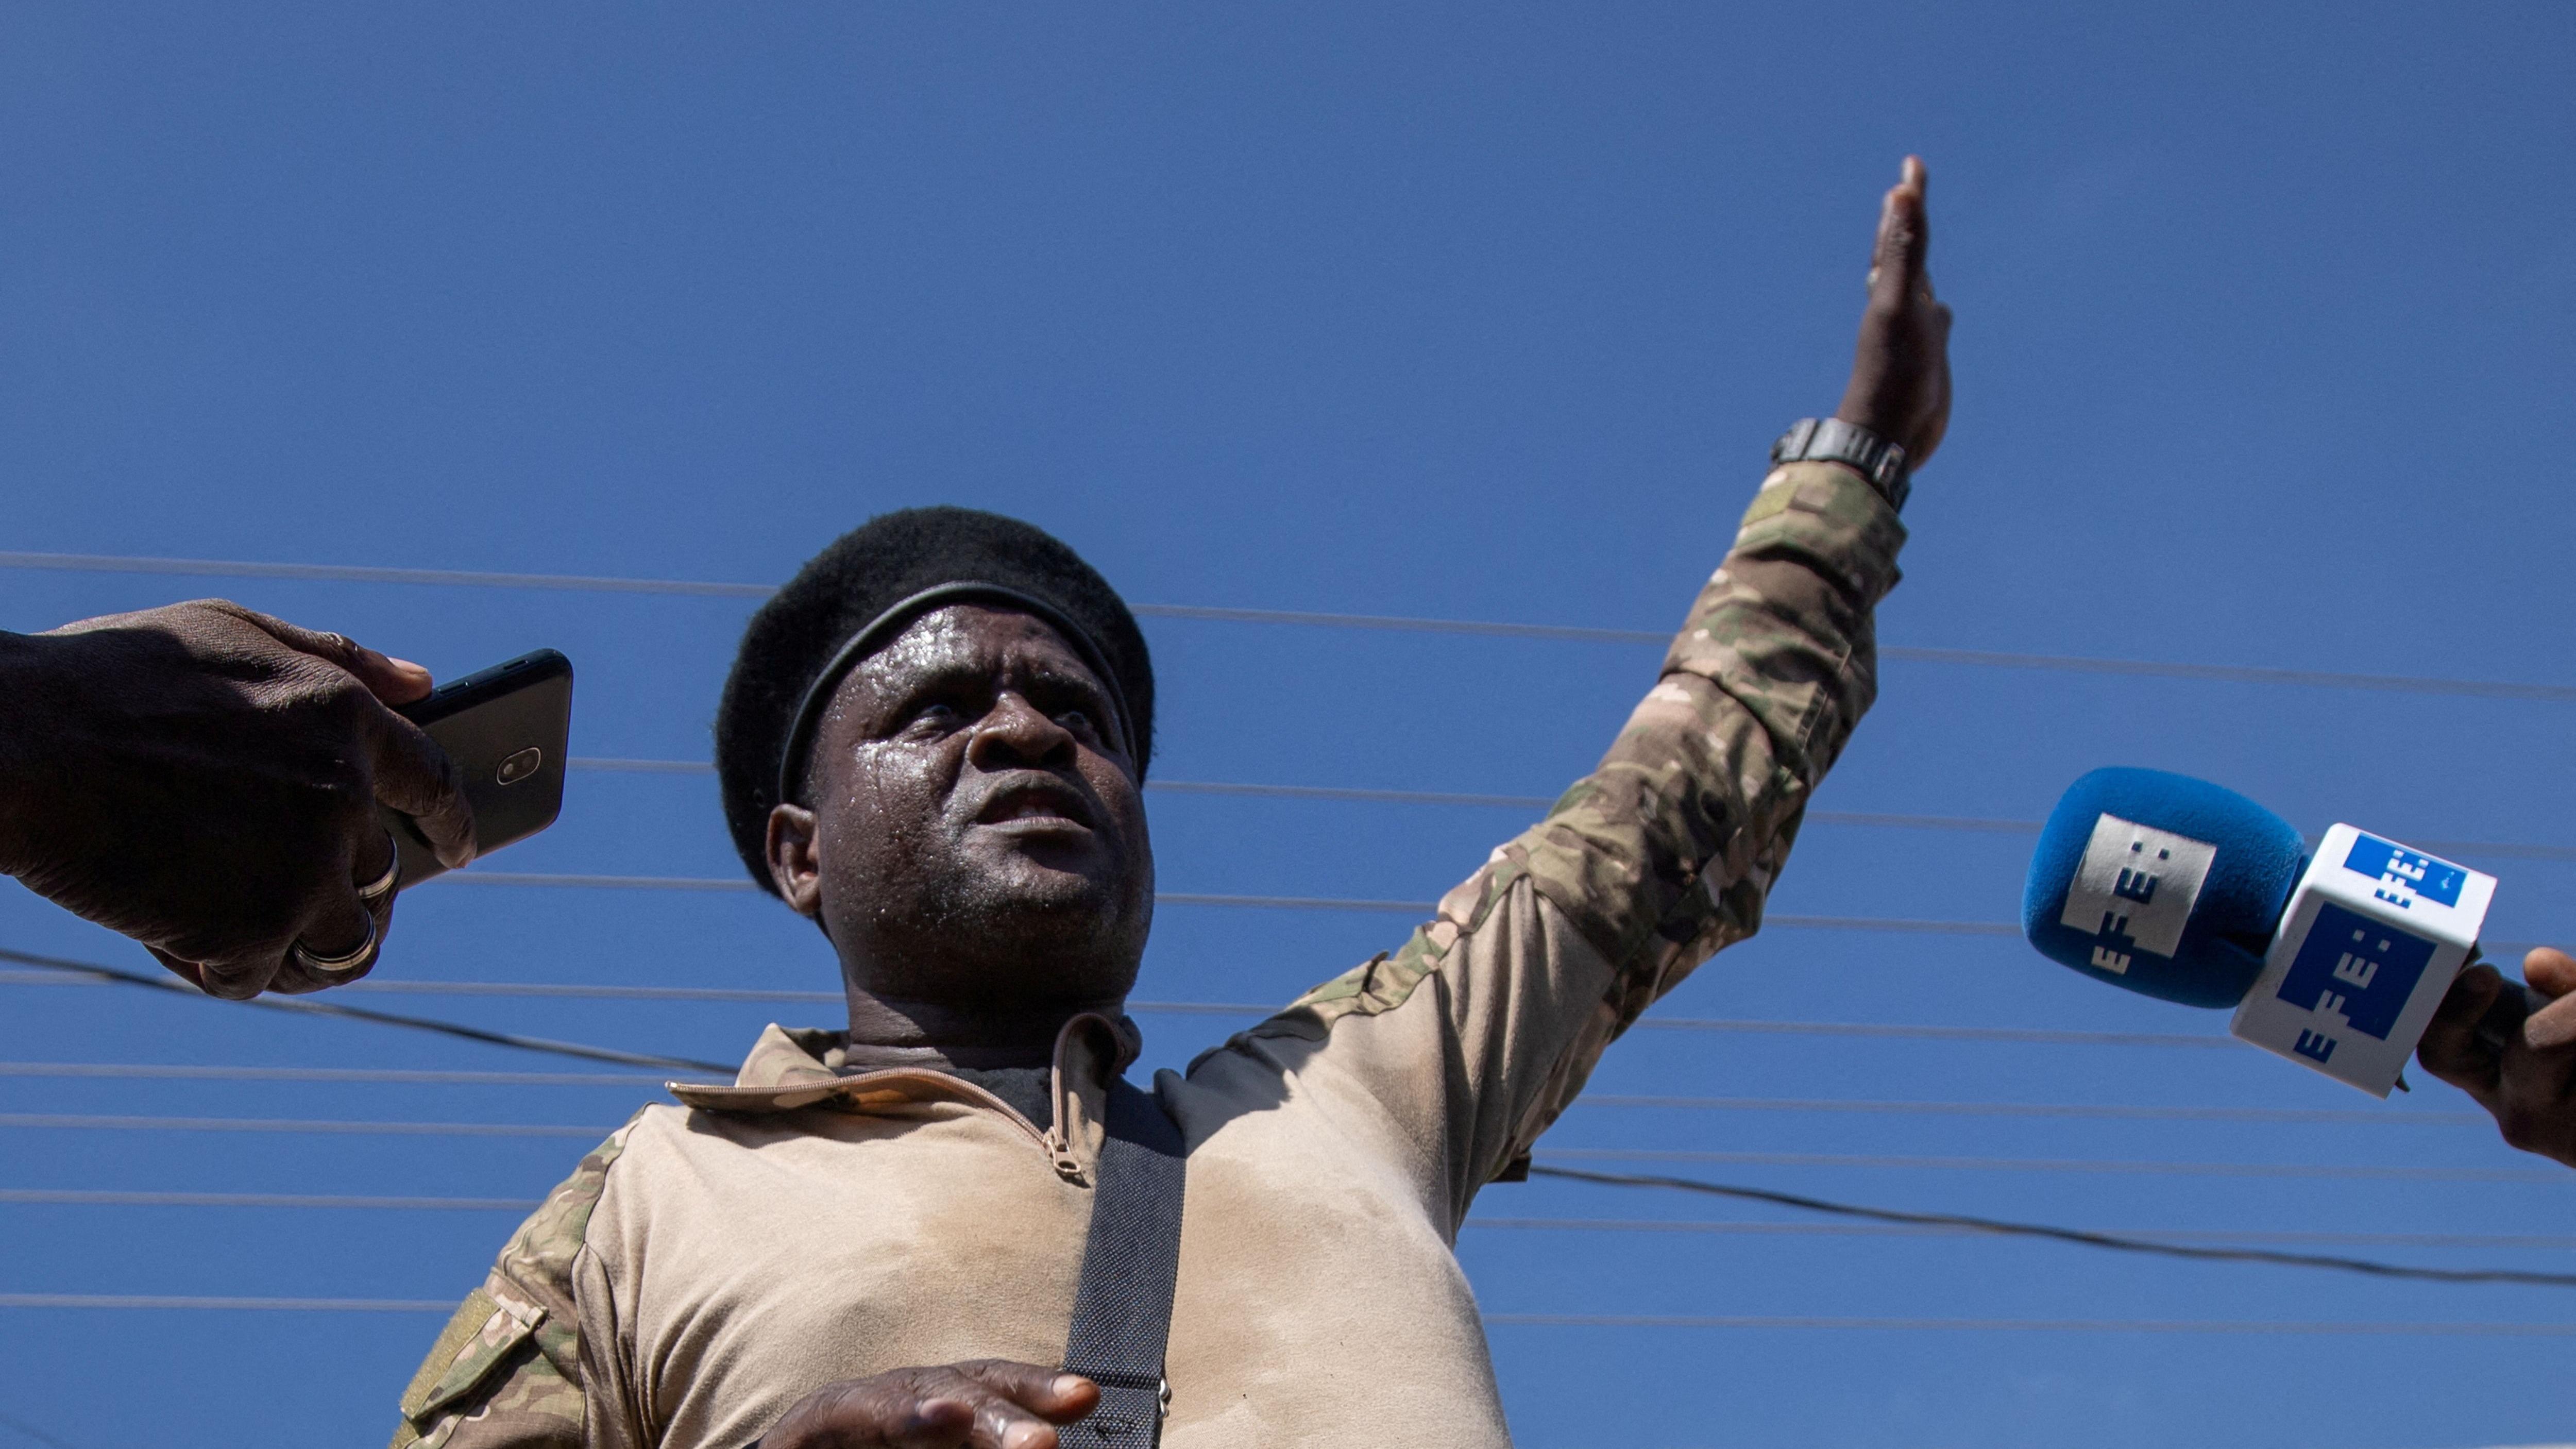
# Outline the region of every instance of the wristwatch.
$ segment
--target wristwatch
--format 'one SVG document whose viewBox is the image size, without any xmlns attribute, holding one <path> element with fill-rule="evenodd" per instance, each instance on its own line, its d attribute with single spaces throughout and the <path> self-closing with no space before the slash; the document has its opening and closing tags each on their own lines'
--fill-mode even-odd
<svg viewBox="0 0 2576 1449">
<path fill-rule="evenodd" d="M 1861 474 L 1894 509 L 1901 510 L 1911 490 L 1905 448 L 1859 426 L 1836 418 L 1807 418 L 1794 423 L 1772 447 L 1770 457 L 1775 464 L 1803 461 L 1829 461 L 1843 463 Z"/>
</svg>

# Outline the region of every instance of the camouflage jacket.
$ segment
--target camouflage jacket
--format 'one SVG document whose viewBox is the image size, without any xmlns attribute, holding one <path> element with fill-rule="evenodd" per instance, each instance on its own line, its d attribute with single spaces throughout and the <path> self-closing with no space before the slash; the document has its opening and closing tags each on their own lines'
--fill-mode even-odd
<svg viewBox="0 0 2576 1449">
<path fill-rule="evenodd" d="M 1172 1449 L 1249 1444 L 1507 1445 L 1508 1439 L 1474 1301 L 1450 1246 L 1479 1186 L 1509 1171 L 1577 1094 L 1605 1046 L 1698 963 L 1756 930 L 1809 798 L 1874 695 L 1873 607 L 1894 582 L 1903 528 L 1859 476 L 1830 463 L 1776 469 L 1752 504 L 1729 556 L 1701 592 L 1654 685 L 1597 768 L 1447 896 L 1402 946 L 1338 976 L 1154 1086 L 1191 1146 L 1182 1253 L 1169 1356 Z M 521 1228 L 442 1334 L 403 1399 L 395 1449 L 742 1448 L 812 1388 L 897 1367 L 989 1356 L 1060 1362 L 1084 1242 L 1105 1078 L 1133 1053 L 1118 1024 L 1083 1016 L 1060 1041 L 1050 1122 L 1035 1122 L 972 1083 L 928 1070 L 846 1070 L 833 1034 L 769 1029 L 730 1088 L 675 1087 L 680 1106 L 648 1106 L 590 1156 Z"/>
</svg>

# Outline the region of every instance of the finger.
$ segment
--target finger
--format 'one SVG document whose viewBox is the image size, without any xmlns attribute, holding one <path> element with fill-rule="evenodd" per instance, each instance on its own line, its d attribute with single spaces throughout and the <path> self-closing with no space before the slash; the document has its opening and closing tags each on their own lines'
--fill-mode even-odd
<svg viewBox="0 0 2576 1449">
<path fill-rule="evenodd" d="M 2507 1143 L 2516 1147 L 2557 1156 L 2554 1146 L 2567 1138 L 2569 1110 L 2568 1091 L 2571 1075 L 2576 1075 L 2576 1053 L 2532 1050 L 2515 1044 L 2504 1053 L 2498 1075 L 2495 1100 L 2489 1106 Z"/>
<path fill-rule="evenodd" d="M 2554 999 L 2576 992 L 2576 958 L 2556 948 L 2540 947 L 2527 952 L 2523 962 L 2524 975 L 2527 982 L 2542 994 Z"/>
<path fill-rule="evenodd" d="M 901 1449 L 963 1449 L 976 1429 L 978 1420 L 973 1406 L 955 1398 L 934 1398 L 917 1403 L 890 1431 L 894 1443 Z"/>
<path fill-rule="evenodd" d="M 298 941 L 303 951 L 289 951 L 287 970 L 297 975 L 307 975 L 318 984 L 335 984 L 356 979 L 372 966 L 382 941 L 372 904 L 359 896 L 354 881 L 330 887 L 306 916 Z M 324 967 L 316 962 L 354 956 L 358 958 L 341 967 Z"/>
<path fill-rule="evenodd" d="M 146 950 L 163 966 L 191 986 L 201 991 L 206 989 L 197 963 L 182 959 L 160 948 L 147 945 Z"/>
<path fill-rule="evenodd" d="M 958 1372 L 1038 1414 L 1060 1423 L 1080 1419 L 1096 1406 L 1099 1396 L 1097 1385 L 1081 1375 L 1019 1361 L 992 1359 L 957 1364 Z"/>
<path fill-rule="evenodd" d="M 1053 1426 L 1033 1411 L 985 1385 L 956 1374 L 942 1374 L 945 1388 L 914 1403 L 894 1430 L 894 1438 L 907 1449 L 947 1449 L 951 1446 L 969 1446 L 973 1449 L 1057 1449 Z"/>
<path fill-rule="evenodd" d="M 201 988 L 209 995 L 228 1000 L 247 1000 L 260 994 L 288 964 L 286 949 L 273 947 L 260 949 L 196 963 Z"/>
<path fill-rule="evenodd" d="M 2576 1043 L 2576 996 L 2565 996 L 2525 1018 L 2523 1029 L 2524 1043 L 2537 1052 L 2553 1052 Z"/>
<path fill-rule="evenodd" d="M 2498 1085 L 2500 1061 L 2497 1054 L 2478 1039 L 2475 1025 L 2503 988 L 2503 978 L 2493 967 L 2481 963 L 2462 972 L 2449 989 L 2419 1042 L 2416 1056 L 2430 1074 L 2467 1092 L 2491 1107 Z"/>
<path fill-rule="evenodd" d="M 381 701 L 389 705 L 408 703 L 426 696 L 433 687 L 433 678 L 425 667 L 372 650 L 339 633 L 310 629 L 234 604 L 230 609 L 292 649 L 324 659 L 351 673 Z"/>
<path fill-rule="evenodd" d="M 1923 186 L 1924 177 L 1919 158 L 1908 157 L 1899 184 L 1885 194 L 1869 279 L 1874 301 L 1886 307 L 1899 307 L 1919 292 L 1929 293 L 1924 270 L 1929 238 Z"/>
<path fill-rule="evenodd" d="M 383 948 L 389 934 L 397 895 L 390 892 L 363 903 L 374 923 L 374 940 L 368 954 L 352 967 L 334 972 L 321 972 L 310 969 L 290 951 L 285 963 L 265 987 L 267 993 L 289 995 L 313 993 L 348 984 L 366 977 L 382 959 Z"/>
<path fill-rule="evenodd" d="M 369 710 L 372 778 L 376 798 L 383 804 L 410 817 L 441 863 L 454 870 L 471 862 L 477 851 L 473 813 L 454 764 L 420 727 L 384 708 Z"/>
</svg>

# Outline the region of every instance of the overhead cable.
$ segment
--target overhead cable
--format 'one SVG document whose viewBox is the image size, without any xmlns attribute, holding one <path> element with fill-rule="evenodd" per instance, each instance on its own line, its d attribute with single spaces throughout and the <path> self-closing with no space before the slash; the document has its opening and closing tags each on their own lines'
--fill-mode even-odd
<svg viewBox="0 0 2576 1449">
<path fill-rule="evenodd" d="M 0 1205 L 152 1206 L 431 1211 L 533 1211 L 543 1199 L 171 1191 L 48 1189 L 0 1189 Z"/>
<path fill-rule="evenodd" d="M 1953 1225 L 1828 1221 L 1561 1218 L 1477 1215 L 1467 1218 L 1463 1227 L 1505 1230 L 1744 1236 L 1971 1237 L 1984 1235 L 1983 1231 Z M 2499 1249 L 2558 1251 L 2576 1250 L 2576 1235 L 2516 1234 L 2310 1232 L 2265 1230 L 2132 1230 L 2116 1234 L 2149 1242 Z"/>
<path fill-rule="evenodd" d="M 38 1293 L 0 1293 L 0 1309 L 77 1309 L 179 1311 L 259 1311 L 453 1314 L 457 1306 L 454 1300 L 251 1296 Z"/>
<path fill-rule="evenodd" d="M 1630 1029 L 1736 1034 L 1822 1036 L 2018 1044 L 2234 1050 L 2241 1045 L 2222 1035 L 1721 1018 L 1664 1017 L 1648 1014 Z M 362 981 L 333 989 L 335 995 L 366 993 L 829 1004 L 845 1000 L 841 992 L 504 982 Z M 137 985 L 202 1000 L 210 999 L 179 984 L 107 966 L 0 950 L 0 958 L 42 968 L 24 973 L 0 973 L 0 984 L 75 984 L 85 986 Z M 391 1013 L 347 1009 L 320 1013 L 443 1033 L 587 1059 L 625 1061 L 629 1054 L 597 1055 L 606 1049 L 544 1044 L 543 1039 L 482 1032 L 446 1022 Z M 1281 1009 L 1277 1003 L 1172 1002 L 1129 1001 L 1130 1014 L 1265 1017 Z M 639 1064 L 679 1066 L 730 1073 L 733 1068 L 681 1058 L 643 1058 Z M 331 1004 L 262 998 L 250 1004 L 322 1008 Z"/>
<path fill-rule="evenodd" d="M 2256 1335 L 2547 1337 L 2576 1336 L 2576 1323 L 2469 1321 L 2298 1321 L 1932 1318 L 1736 1315 L 1658 1315 L 1483 1313 L 1482 1322 L 1499 1326 L 1613 1327 L 1701 1329 L 2098 1333 L 2202 1333 Z M 188 1311 L 256 1311 L 453 1314 L 454 1300 L 426 1299 L 50 1293 L 0 1293 L 0 1309 Z"/>
<path fill-rule="evenodd" d="M 2298 1253 L 2263 1248 L 2203 1246 L 2132 1236 L 1955 1214 L 1914 1212 L 1863 1206 L 1766 1189 L 1673 1177 L 1603 1173 L 1533 1165 L 1532 1175 L 1614 1186 L 1676 1190 L 1772 1204 L 1798 1210 L 1885 1223 L 1940 1227 L 1987 1234 L 2037 1238 L 2108 1250 L 2202 1261 L 2257 1263 L 2340 1271 L 2387 1279 L 2465 1284 L 2508 1284 L 2565 1288 L 2576 1287 L 2576 1274 L 2507 1269 L 2456 1269 L 2420 1267 L 2338 1256 Z"/>
<path fill-rule="evenodd" d="M 1587 1092 L 1572 1105 L 1590 1109 L 1668 1109 L 1870 1115 L 1923 1115 L 2221 1122 L 2270 1124 L 2488 1128 L 2492 1121 L 2482 1114 L 2391 1109 L 2323 1109 L 1815 1098 L 1658 1096 Z M 661 1075 L 91 1062 L 0 1062 L 0 1078 L 23 1077 L 128 1080 L 282 1081 L 315 1083 L 486 1086 L 658 1088 L 668 1079 Z"/>
<path fill-rule="evenodd" d="M 2074 1158 L 2036 1158 L 1782 1152 L 1682 1149 L 1558 1148 L 1540 1150 L 1536 1156 L 1543 1162 L 1588 1161 L 1678 1162 L 1852 1169 L 2272 1178 L 2525 1183 L 2576 1187 L 2576 1178 L 2565 1170 L 2455 1168 L 2378 1165 L 2203 1162 Z"/>
<path fill-rule="evenodd" d="M 632 1066 L 657 1066 L 732 1075 L 732 1066 L 693 1059 L 631 1052 L 479 1028 L 462 1024 L 293 997 L 263 996 L 228 1004 L 245 1008 L 360 1021 L 426 1031 L 504 1047 Z M 85 976 L 101 982 L 147 989 L 207 1001 L 217 1000 L 169 976 L 0 948 L 0 960 L 54 972 Z"/>
<path fill-rule="evenodd" d="M 760 599 L 775 591 L 772 585 L 546 574 L 280 563 L 21 551 L 0 553 L 0 568 L 621 593 Z M 2576 703 L 2576 687 L 2508 682 L 2083 657 L 1885 645 L 1878 652 L 1883 659 L 1942 664 L 2390 692 Z M 1326 612 L 1135 603 L 1131 608 L 1139 616 L 1183 620 L 1429 633 L 1662 647 L 1671 632 Z"/>
<path fill-rule="evenodd" d="M 1698 1329 L 2084 1333 L 2470 1337 L 2491 1338 L 2576 1336 L 2576 1322 L 2427 1321 L 2294 1321 L 1851 1317 L 1814 1315 L 1662 1315 L 1539 1313 L 1484 1313 L 1481 1321 L 1496 1326 L 1600 1327 L 1667 1329 Z"/>
<path fill-rule="evenodd" d="M 2383 1109 L 2322 1109 L 1814 1098 L 1660 1096 L 1588 1093 L 1575 1100 L 1578 1107 L 1881 1115 L 1937 1115 L 2124 1120 L 2166 1120 L 2311 1125 L 2490 1127 L 2492 1120 L 2481 1114 Z M 241 1080 L 469 1086 L 659 1087 L 666 1078 L 643 1074 L 597 1074 L 79 1062 L 0 1062 L 0 1076 L 138 1080 Z M 841 999 L 825 993 L 799 993 L 821 1000 Z"/>
<path fill-rule="evenodd" d="M 575 1138 L 596 1141 L 616 1130 L 613 1125 L 594 1127 L 538 1124 L 322 1119 L 241 1118 L 37 1113 L 0 1113 L 0 1129 L 265 1133 L 296 1135 L 353 1135 Z"/>
<path fill-rule="evenodd" d="M 448 884 L 515 887 L 749 893 L 760 889 L 751 879 L 739 877 L 681 877 L 610 874 L 507 872 L 470 867 L 441 875 L 423 885 Z M 1157 905 L 1397 914 L 1421 916 L 1436 912 L 1437 901 L 1388 899 L 1175 892 L 1159 892 L 1155 898 Z M 2021 928 L 2015 923 L 1769 913 L 1762 923 L 1769 928 L 1970 936 L 2021 936 Z"/>
<path fill-rule="evenodd" d="M 89 1062 L 0 1062 L 0 1077 L 156 1080 L 280 1081 L 320 1083 L 475 1086 L 658 1087 L 668 1078 L 661 1074 L 554 1073 L 380 1068 L 344 1068 L 202 1064 Z"/>
<path fill-rule="evenodd" d="M 1675 1149 L 1606 1149 L 1560 1148 L 1537 1153 L 1544 1165 L 1573 1161 L 1649 1161 L 1896 1170 L 2107 1173 L 2120 1175 L 2359 1179 L 2363 1180 L 2514 1182 L 2572 1185 L 2566 1172 L 2319 1164 L 2242 1163 L 1714 1151 Z M 428 1136 L 518 1136 L 598 1139 L 614 1130 L 614 1124 L 574 1125 L 360 1119 L 245 1118 L 35 1113 L 0 1113 L 0 1129 Z M 1547 1167 L 1552 1175 L 1580 1175 L 1579 1170 Z"/>
<path fill-rule="evenodd" d="M 6 1429 L 32 1442 L 47 1446 L 51 1449 L 75 1449 L 72 1445 L 46 1432 L 6 1415 L 0 1415 L 0 1429 Z"/>
<path fill-rule="evenodd" d="M 330 1211 L 534 1211 L 543 1198 L 238 1192 L 165 1190 L 0 1188 L 0 1205 L 292 1209 Z M 1477 1230 L 1624 1233 L 1776 1237 L 1992 1237 L 1992 1230 L 1947 1223 L 1736 1220 L 1555 1218 L 1475 1214 L 1461 1226 Z M 2556 1251 L 2576 1250 L 2576 1235 L 2469 1233 L 2380 1233 L 2178 1229 L 2174 1230 L 2130 1230 L 2110 1235 L 2152 1243 L 2255 1244 L 2498 1249 Z"/>
<path fill-rule="evenodd" d="M 2492 1128 L 2493 1120 L 2482 1113 L 2452 1113 L 2390 1109 L 2324 1109 L 2123 1105 L 2119 1104 L 1945 1101 L 1864 1099 L 1676 1096 L 1585 1093 L 1573 1105 L 1587 1107 L 1862 1114 L 1867 1115 L 1948 1115 L 2115 1120 L 2167 1120 L 2274 1124 L 2467 1127 Z"/>
<path fill-rule="evenodd" d="M 1470 807 L 1492 807 L 1544 811 L 1557 803 L 1553 797 L 1398 789 L 1197 781 L 1147 780 L 1144 791 L 1194 795 Z M 1995 834 L 2036 835 L 2043 827 L 2043 821 L 1898 813 L 1810 810 L 1803 817 L 1808 824 Z M 2424 849 L 2450 854 L 2576 862 L 2576 846 L 2523 843 L 2432 839 L 2419 842 Z M 593 757 L 573 757 L 566 764 L 575 770 L 712 776 L 713 764 L 688 760 Z"/>
</svg>

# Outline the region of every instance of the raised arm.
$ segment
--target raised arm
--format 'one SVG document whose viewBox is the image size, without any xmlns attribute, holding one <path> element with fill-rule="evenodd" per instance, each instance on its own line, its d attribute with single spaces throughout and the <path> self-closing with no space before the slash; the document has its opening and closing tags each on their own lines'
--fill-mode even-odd
<svg viewBox="0 0 2576 1449">
<path fill-rule="evenodd" d="M 1508 1171 L 1578 1092 L 1604 1047 L 1709 954 L 1756 931 L 1809 799 L 1875 695 L 1874 606 L 1898 578 L 1895 559 L 1904 537 L 1890 493 L 1839 461 L 1790 461 L 1773 468 L 1745 515 L 1731 551 L 1698 596 L 1651 689 L 1595 771 L 1566 791 L 1544 820 L 1498 850 L 1405 945 L 1313 991 L 1252 1036 L 1314 1042 L 1291 1053 L 1320 1087 L 1354 1089 L 1381 1103 L 1401 1137 L 1419 1145 L 1426 1188 L 1445 1194 L 1454 1222 L 1480 1184 Z M 1923 462 L 1938 445 L 1948 418 L 1947 309 L 1934 299 L 1925 269 L 1924 172 L 1910 157 L 1882 212 L 1853 375 L 1838 416 Z"/>
</svg>

